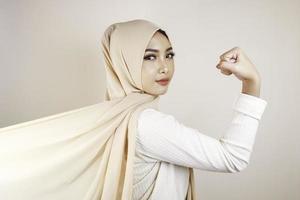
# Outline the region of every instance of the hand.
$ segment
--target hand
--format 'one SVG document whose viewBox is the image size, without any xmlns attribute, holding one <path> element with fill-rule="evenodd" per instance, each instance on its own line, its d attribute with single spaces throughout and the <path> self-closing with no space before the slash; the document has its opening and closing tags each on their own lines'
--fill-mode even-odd
<svg viewBox="0 0 300 200">
<path fill-rule="evenodd" d="M 245 81 L 260 81 L 260 77 L 258 72 L 253 64 L 242 50 L 242 49 L 238 47 L 234 47 L 220 56 L 220 60 L 216 67 L 221 70 L 221 73 L 228 75 L 234 74 L 238 79 L 244 82 Z"/>
</svg>

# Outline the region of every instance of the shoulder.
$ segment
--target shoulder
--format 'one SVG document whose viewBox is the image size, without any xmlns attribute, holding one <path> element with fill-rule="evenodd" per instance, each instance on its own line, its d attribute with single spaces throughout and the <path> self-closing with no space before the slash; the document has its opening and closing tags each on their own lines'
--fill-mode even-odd
<svg viewBox="0 0 300 200">
<path fill-rule="evenodd" d="M 149 121 L 153 120 L 157 121 L 163 119 L 175 119 L 173 115 L 161 112 L 161 111 L 156 110 L 152 108 L 147 108 L 142 111 L 141 112 L 139 116 L 138 121 Z"/>
<path fill-rule="evenodd" d="M 180 123 L 175 119 L 175 118 L 173 115 L 161 112 L 152 108 L 148 108 L 141 111 L 141 112 L 138 119 L 138 128 L 140 132 L 147 132 L 147 130 L 151 131 L 158 130 L 163 131 L 163 130 L 172 128 L 178 124 Z"/>
</svg>

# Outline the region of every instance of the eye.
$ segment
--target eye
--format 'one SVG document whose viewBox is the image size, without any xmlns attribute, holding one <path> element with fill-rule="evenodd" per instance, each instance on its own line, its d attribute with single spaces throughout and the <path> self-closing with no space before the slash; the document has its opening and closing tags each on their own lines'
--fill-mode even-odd
<svg viewBox="0 0 300 200">
<path fill-rule="evenodd" d="M 150 54 L 146 56 L 145 55 L 144 60 L 152 60 L 156 59 L 156 55 L 152 54 Z M 173 58 L 175 55 L 176 54 L 172 52 L 168 54 L 167 57 L 168 58 L 173 59 Z"/>
<path fill-rule="evenodd" d="M 167 56 L 167 57 L 172 59 L 175 55 L 175 53 L 171 52 L 173 53 L 169 53 Z M 172 57 L 169 57 L 170 56 Z"/>
<path fill-rule="evenodd" d="M 155 60 L 156 56 L 154 55 L 148 55 L 143 58 L 146 60 L 154 60 L 152 59 L 150 58 L 154 58 Z"/>
</svg>

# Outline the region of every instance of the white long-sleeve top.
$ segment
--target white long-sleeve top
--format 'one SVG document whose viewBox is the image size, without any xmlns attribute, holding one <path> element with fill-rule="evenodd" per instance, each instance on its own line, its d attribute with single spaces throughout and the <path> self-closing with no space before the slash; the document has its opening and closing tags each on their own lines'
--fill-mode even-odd
<svg viewBox="0 0 300 200">
<path fill-rule="evenodd" d="M 187 193 L 189 176 L 188 167 L 211 171 L 231 173 L 239 172 L 247 167 L 255 140 L 258 125 L 267 104 L 265 100 L 248 94 L 240 93 L 235 100 L 233 107 L 234 113 L 233 118 L 228 128 L 220 139 L 216 139 L 202 133 L 198 130 L 187 126 L 177 121 L 175 117 L 150 108 L 143 110 L 138 119 L 138 124 L 134 170 L 133 200 L 149 199 L 156 200 L 168 199 L 177 200 L 185 200 Z"/>
</svg>

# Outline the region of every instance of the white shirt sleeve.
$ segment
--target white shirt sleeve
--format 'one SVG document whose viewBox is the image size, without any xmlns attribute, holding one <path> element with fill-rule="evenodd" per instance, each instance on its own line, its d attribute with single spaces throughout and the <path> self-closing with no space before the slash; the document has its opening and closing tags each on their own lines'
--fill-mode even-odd
<svg viewBox="0 0 300 200">
<path fill-rule="evenodd" d="M 178 121 L 171 115 L 160 112 L 151 108 L 144 110 L 140 115 L 138 121 L 138 125 L 137 142 L 139 147 L 139 151 L 148 156 L 158 160 L 168 162 L 177 165 L 210 171 L 227 172 L 238 172 L 246 168 L 249 163 L 250 157 L 254 143 L 258 125 L 267 104 L 265 100 L 248 94 L 240 93 L 233 104 L 234 116 L 228 128 L 220 139 L 216 139 L 200 132 L 199 130 L 186 126 Z"/>
</svg>

